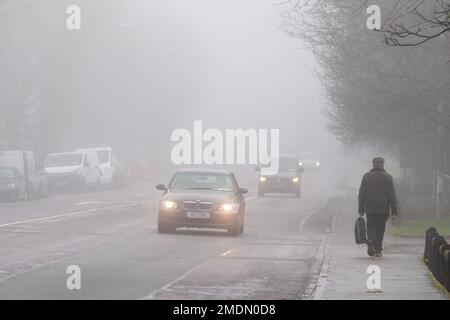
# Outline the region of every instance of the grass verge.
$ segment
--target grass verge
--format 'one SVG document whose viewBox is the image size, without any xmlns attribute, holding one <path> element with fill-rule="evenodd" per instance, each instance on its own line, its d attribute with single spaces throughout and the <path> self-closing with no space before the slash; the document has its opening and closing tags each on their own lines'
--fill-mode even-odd
<svg viewBox="0 0 450 320">
<path fill-rule="evenodd" d="M 394 225 L 390 225 L 388 229 L 391 235 L 401 237 L 425 237 L 426 230 L 431 227 L 435 227 L 440 235 L 446 237 L 450 237 L 450 216 L 445 218 L 436 219 L 432 218 L 423 218 L 412 220 L 405 220 L 400 223 L 402 224 Z"/>
</svg>

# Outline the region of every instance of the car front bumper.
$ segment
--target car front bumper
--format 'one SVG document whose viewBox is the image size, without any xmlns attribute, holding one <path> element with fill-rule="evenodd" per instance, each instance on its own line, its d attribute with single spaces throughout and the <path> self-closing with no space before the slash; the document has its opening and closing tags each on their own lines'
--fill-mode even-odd
<svg viewBox="0 0 450 320">
<path fill-rule="evenodd" d="M 9 199 L 15 195 L 17 195 L 19 191 L 17 188 L 9 188 L 1 187 L 0 185 L 0 199 Z"/>
<path fill-rule="evenodd" d="M 209 218 L 188 218 L 188 212 L 184 210 L 171 209 L 169 210 L 160 209 L 158 218 L 160 223 L 167 224 L 171 225 L 175 227 L 188 227 L 207 228 L 211 228 L 226 229 L 231 227 L 236 224 L 237 220 L 239 216 L 239 213 L 231 213 L 225 214 L 223 213 L 209 212 Z"/>
<path fill-rule="evenodd" d="M 273 180 L 274 181 L 269 180 L 263 181 L 265 182 L 260 181 L 259 184 L 259 188 L 260 192 L 267 193 L 295 193 L 299 191 L 300 189 L 300 181 L 294 183 L 291 179 L 287 180 L 287 179 L 283 181 Z"/>
<path fill-rule="evenodd" d="M 62 189 L 66 188 L 79 187 L 82 185 L 83 181 L 83 177 L 80 175 L 49 175 L 48 178 L 47 183 L 49 188 L 53 189 L 57 189 L 61 188 Z"/>
</svg>

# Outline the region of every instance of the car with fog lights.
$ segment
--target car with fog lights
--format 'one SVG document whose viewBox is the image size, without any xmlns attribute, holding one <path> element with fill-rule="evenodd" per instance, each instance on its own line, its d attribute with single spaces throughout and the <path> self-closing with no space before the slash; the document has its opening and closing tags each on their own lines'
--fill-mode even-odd
<svg viewBox="0 0 450 320">
<path fill-rule="evenodd" d="M 301 174 L 304 170 L 299 165 L 297 156 L 287 154 L 281 154 L 278 156 L 279 160 L 279 168 L 277 173 L 272 175 L 263 175 L 261 171 L 261 167 L 257 166 L 255 169 L 260 173 L 258 179 L 258 196 L 263 197 L 267 193 L 287 193 L 292 194 L 296 197 L 300 197 L 301 193 Z"/>
<path fill-rule="evenodd" d="M 243 195 L 249 191 L 240 187 L 233 173 L 225 170 L 213 169 L 183 169 L 175 173 L 167 186 L 160 184 L 155 187 L 163 192 L 159 205 L 158 218 L 158 233 L 170 233 L 181 227 L 226 229 L 229 234 L 236 236 L 244 232 L 245 199 Z"/>
<path fill-rule="evenodd" d="M 319 160 L 319 156 L 314 152 L 304 152 L 300 155 L 299 160 L 299 166 L 304 169 L 305 172 L 313 172 L 317 173 L 321 171 L 321 161 Z"/>
</svg>

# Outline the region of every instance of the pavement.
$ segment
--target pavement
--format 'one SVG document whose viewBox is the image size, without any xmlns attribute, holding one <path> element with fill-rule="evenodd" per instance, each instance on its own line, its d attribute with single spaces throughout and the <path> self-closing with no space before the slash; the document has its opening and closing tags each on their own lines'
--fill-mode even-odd
<svg viewBox="0 0 450 320">
<path fill-rule="evenodd" d="M 340 300 L 344 299 L 373 300 L 445 300 L 450 298 L 446 291 L 435 286 L 429 271 L 422 261 L 425 240 L 420 238 L 411 238 L 393 237 L 386 231 L 384 243 L 384 256 L 380 258 L 372 258 L 367 255 L 367 249 L 366 245 L 359 246 L 355 244 L 353 230 L 356 217 L 356 202 L 348 198 L 335 217 L 333 229 L 327 241 L 322 265 L 313 297 L 315 299 L 325 299 Z M 367 283 L 369 277 L 371 277 L 369 283 L 373 284 L 373 275 L 367 271 L 380 270 L 380 285 L 378 291 L 376 286 L 368 288 Z"/>
</svg>

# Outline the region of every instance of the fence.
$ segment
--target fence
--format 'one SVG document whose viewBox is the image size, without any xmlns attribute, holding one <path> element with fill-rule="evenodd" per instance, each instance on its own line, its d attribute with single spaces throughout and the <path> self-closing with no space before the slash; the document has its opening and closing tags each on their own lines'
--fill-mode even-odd
<svg viewBox="0 0 450 320">
<path fill-rule="evenodd" d="M 426 231 L 426 238 L 424 254 L 424 259 L 425 263 L 428 267 L 436 279 L 450 292 L 450 246 L 445 239 L 445 238 L 439 235 L 436 228 L 432 227 Z"/>
</svg>

